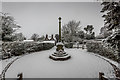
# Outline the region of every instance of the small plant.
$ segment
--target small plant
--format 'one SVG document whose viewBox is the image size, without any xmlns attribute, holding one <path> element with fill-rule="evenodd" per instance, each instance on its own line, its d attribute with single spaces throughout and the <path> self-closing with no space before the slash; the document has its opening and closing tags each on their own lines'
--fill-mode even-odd
<svg viewBox="0 0 120 80">
<path fill-rule="evenodd" d="M 66 43 L 64 44 L 66 48 L 73 48 L 73 43 L 71 41 L 70 43 Z"/>
</svg>

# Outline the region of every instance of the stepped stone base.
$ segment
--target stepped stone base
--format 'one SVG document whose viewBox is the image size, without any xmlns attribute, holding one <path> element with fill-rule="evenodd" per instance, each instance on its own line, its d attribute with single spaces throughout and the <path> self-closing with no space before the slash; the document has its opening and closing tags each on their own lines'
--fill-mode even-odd
<svg viewBox="0 0 120 80">
<path fill-rule="evenodd" d="M 56 52 L 55 52 L 49 56 L 49 58 L 57 61 L 62 61 L 67 60 L 71 58 L 71 56 L 64 51 L 63 47 L 63 43 L 59 42 L 59 44 L 58 42 L 56 46 L 57 46 Z"/>
<path fill-rule="evenodd" d="M 58 51 L 54 52 L 54 54 L 52 54 L 48 57 L 51 59 L 58 61 L 62 61 L 70 59 L 72 57 L 68 54 L 65 53 L 67 52 L 60 53 L 62 52 L 56 52 Z"/>
</svg>

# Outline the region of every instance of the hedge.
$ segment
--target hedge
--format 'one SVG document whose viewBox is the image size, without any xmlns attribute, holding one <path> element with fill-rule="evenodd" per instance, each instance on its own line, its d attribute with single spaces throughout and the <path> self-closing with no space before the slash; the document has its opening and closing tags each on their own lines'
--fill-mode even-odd
<svg viewBox="0 0 120 80">
<path fill-rule="evenodd" d="M 70 43 L 66 43 L 63 45 L 67 48 L 73 48 L 73 43 L 72 42 Z"/>
<path fill-rule="evenodd" d="M 2 51 L 5 53 L 2 54 L 7 54 L 5 52 L 8 52 L 12 54 L 13 55 L 18 56 L 26 53 L 37 52 L 38 51 L 52 49 L 50 48 L 54 47 L 54 43 L 48 43 L 34 42 L 4 42 L 2 45 L 3 49 L 2 47 Z"/>
<path fill-rule="evenodd" d="M 88 52 L 92 52 L 100 55 L 106 57 L 115 61 L 117 61 L 117 56 L 115 52 L 112 48 L 108 47 L 104 47 L 106 46 L 100 41 L 90 41 L 92 42 L 87 42 L 86 44 L 87 50 Z"/>
</svg>

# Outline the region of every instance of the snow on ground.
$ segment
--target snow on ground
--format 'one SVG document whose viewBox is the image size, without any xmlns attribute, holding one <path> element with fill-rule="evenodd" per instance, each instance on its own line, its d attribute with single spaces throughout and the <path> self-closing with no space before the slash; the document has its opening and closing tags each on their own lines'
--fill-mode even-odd
<svg viewBox="0 0 120 80">
<path fill-rule="evenodd" d="M 0 61 L 2 64 L 2 71 L 7 65 L 8 64 L 16 58 L 18 57 L 13 57 L 11 58 Z"/>
<path fill-rule="evenodd" d="M 18 73 L 22 72 L 24 78 L 98 78 L 99 76 L 99 72 L 104 72 L 106 77 L 114 77 L 114 71 L 112 67 L 109 63 L 102 59 L 93 55 L 85 50 L 73 48 L 74 49 L 65 49 L 66 52 L 71 55 L 71 59 L 64 61 L 55 61 L 51 59 L 49 59 L 49 55 L 53 53 L 53 51 L 54 53 L 56 48 L 55 47 L 50 50 L 43 51 L 37 52 L 27 55 L 24 56 L 19 59 L 12 64 L 6 73 L 6 78 L 16 78 Z"/>
<path fill-rule="evenodd" d="M 117 62 L 107 58 L 98 54 L 92 53 L 94 55 L 104 59 L 108 61 L 116 66 L 120 69 L 120 65 L 119 67 L 120 64 Z"/>
<path fill-rule="evenodd" d="M 0 60 L 0 74 L 1 76 L 2 72 L 8 64 L 16 58 L 17 57 L 11 57 L 13 58 L 2 60 Z"/>
<path fill-rule="evenodd" d="M 2 41 L 0 41 L 0 75 L 2 71 L 2 59 L 1 61 L 2 55 Z"/>
<path fill-rule="evenodd" d="M 0 60 L 0 75 L 2 72 L 2 60 Z"/>
<path fill-rule="evenodd" d="M 53 40 L 49 41 L 47 41 L 37 42 L 38 43 L 55 43 L 55 41 Z M 34 40 L 23 40 L 25 41 L 21 41 L 24 42 L 35 42 Z"/>
<path fill-rule="evenodd" d="M 42 41 L 44 42 L 40 42 L 43 43 L 55 43 L 55 41 Z"/>
<path fill-rule="evenodd" d="M 23 40 L 23 42 L 33 42 L 35 40 Z"/>
<path fill-rule="evenodd" d="M 0 68 L 0 72 L 1 70 L 0 74 L 1 74 L 3 70 L 4 70 L 6 66 L 14 60 L 19 57 L 19 58 L 25 55 L 21 55 L 22 56 L 14 56 L 10 58 L 3 60 L 0 61 L 0 65 L 1 63 Z M 24 54 L 26 55 L 28 54 Z"/>
</svg>

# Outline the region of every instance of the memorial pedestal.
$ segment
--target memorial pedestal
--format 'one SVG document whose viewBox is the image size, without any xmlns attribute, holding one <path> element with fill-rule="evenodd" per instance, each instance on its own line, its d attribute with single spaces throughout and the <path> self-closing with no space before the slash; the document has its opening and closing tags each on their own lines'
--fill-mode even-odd
<svg viewBox="0 0 120 80">
<path fill-rule="evenodd" d="M 72 57 L 64 51 L 63 47 L 63 43 L 61 42 L 60 42 L 56 44 L 57 48 L 55 52 L 49 56 L 49 58 L 57 61 L 57 60 L 61 61 L 70 59 Z"/>
</svg>

